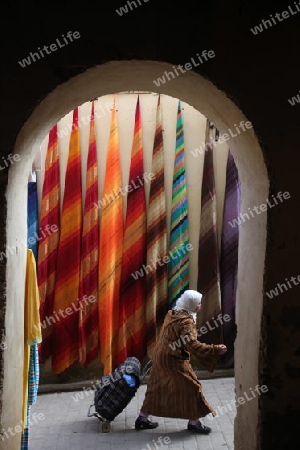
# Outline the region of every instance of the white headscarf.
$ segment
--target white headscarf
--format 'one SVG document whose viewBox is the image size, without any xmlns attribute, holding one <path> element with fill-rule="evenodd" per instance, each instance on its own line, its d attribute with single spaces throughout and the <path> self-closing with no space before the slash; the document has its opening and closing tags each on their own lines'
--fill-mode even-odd
<svg viewBox="0 0 300 450">
<path fill-rule="evenodd" d="M 193 290 L 186 290 L 177 301 L 176 303 L 175 310 L 179 311 L 183 310 L 187 311 L 190 316 L 192 316 L 193 319 L 196 323 L 196 319 L 197 313 L 194 312 L 196 308 L 201 302 L 202 298 L 202 294 L 200 292 Z"/>
</svg>

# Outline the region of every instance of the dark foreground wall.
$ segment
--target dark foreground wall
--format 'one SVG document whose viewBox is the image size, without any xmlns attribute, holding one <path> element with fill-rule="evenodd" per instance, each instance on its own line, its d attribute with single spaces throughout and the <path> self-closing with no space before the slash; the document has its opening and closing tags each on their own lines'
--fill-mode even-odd
<svg viewBox="0 0 300 450">
<path fill-rule="evenodd" d="M 2 66 L 0 157 L 12 151 L 18 131 L 39 102 L 58 85 L 91 67 L 108 61 L 137 59 L 163 61 L 182 66 L 204 50 L 213 50 L 216 56 L 195 69 L 210 80 L 233 100 L 253 124 L 262 146 L 270 176 L 272 193 L 288 191 L 292 198 L 269 211 L 269 222 L 266 269 L 266 292 L 300 274 L 299 255 L 299 229 L 300 195 L 299 181 L 300 151 L 299 139 L 300 103 L 292 106 L 288 100 L 299 93 L 300 85 L 299 54 L 300 12 L 294 2 L 273 2 L 268 6 L 250 1 L 202 1 L 186 0 L 182 2 L 150 0 L 140 0 L 130 6 L 123 0 L 116 2 L 91 2 L 47 4 L 28 0 L 24 2 L 12 2 L 2 11 L 5 21 L 5 43 L 1 54 Z M 300 346 L 299 333 L 300 326 L 299 285 L 292 284 L 271 298 L 266 294 L 264 312 L 264 334 L 262 338 L 261 384 L 269 385 L 269 392 L 261 406 L 262 414 L 261 442 L 263 450 L 292 449 L 297 441 L 298 427 L 300 420 Z M 59 39 L 62 46 L 68 31 L 78 31 L 81 37 L 48 54 L 23 68 L 18 62 L 45 45 L 49 46 Z M 5 205 L 4 192 L 8 171 L 4 168 L 0 173 L 1 202 L 0 223 L 0 246 L 5 245 Z M 0 326 L 3 330 L 5 268 L 3 260 L 0 264 Z M 125 5 L 129 11 L 120 15 L 114 10 Z M 260 24 L 262 30 L 255 35 L 250 29 Z M 273 15 L 273 22 L 262 24 L 262 20 L 270 19 Z"/>
</svg>

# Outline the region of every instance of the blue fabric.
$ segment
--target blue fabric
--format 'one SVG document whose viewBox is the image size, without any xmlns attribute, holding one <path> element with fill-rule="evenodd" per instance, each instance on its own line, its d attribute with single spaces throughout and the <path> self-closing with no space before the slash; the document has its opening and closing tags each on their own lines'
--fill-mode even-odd
<svg viewBox="0 0 300 450">
<path fill-rule="evenodd" d="M 27 237 L 28 239 L 27 244 L 28 248 L 32 250 L 36 261 L 38 256 L 38 203 L 37 186 L 37 182 L 28 182 L 28 194 L 27 217 Z"/>
<path fill-rule="evenodd" d="M 25 428 L 24 432 L 21 438 L 21 445 L 20 449 L 23 450 L 28 450 L 29 448 L 30 429 L 28 426 L 27 428 Z M 30 417 L 31 407 L 32 406 L 28 405 L 27 414 L 27 423 L 29 423 Z"/>
<path fill-rule="evenodd" d="M 136 385 L 136 380 L 135 376 L 126 374 L 123 374 L 123 378 L 130 387 L 135 387 Z"/>
</svg>

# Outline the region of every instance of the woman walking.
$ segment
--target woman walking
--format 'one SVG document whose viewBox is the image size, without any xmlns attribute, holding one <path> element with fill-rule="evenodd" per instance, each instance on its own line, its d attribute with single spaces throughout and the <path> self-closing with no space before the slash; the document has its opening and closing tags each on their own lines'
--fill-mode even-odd
<svg viewBox="0 0 300 450">
<path fill-rule="evenodd" d="M 196 433 L 208 434 L 212 429 L 203 425 L 199 419 L 210 413 L 215 416 L 215 412 L 205 399 L 202 391 L 202 387 L 190 363 L 190 354 L 197 358 L 200 364 L 209 372 L 213 372 L 219 355 L 228 351 L 225 345 L 204 344 L 197 341 L 196 316 L 201 307 L 202 294 L 193 290 L 186 290 L 176 303 L 175 307 L 168 311 L 161 329 L 152 358 L 152 366 L 147 387 L 145 398 L 135 425 L 135 430 L 152 429 L 158 426 L 158 422 L 153 422 L 147 417 L 151 414 L 155 416 L 188 419 L 187 429 Z"/>
</svg>

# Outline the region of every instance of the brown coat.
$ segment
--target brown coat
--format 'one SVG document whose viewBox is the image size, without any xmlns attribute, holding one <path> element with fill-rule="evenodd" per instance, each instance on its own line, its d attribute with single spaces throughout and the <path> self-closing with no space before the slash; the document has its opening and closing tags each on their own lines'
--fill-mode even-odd
<svg viewBox="0 0 300 450">
<path fill-rule="evenodd" d="M 210 372 L 214 370 L 219 352 L 217 345 L 200 343 L 197 339 L 196 325 L 191 317 L 185 312 L 178 312 L 174 310 L 169 310 L 166 316 L 158 338 L 152 359 L 152 364 L 144 402 L 141 411 L 155 416 L 188 419 L 197 419 L 211 413 L 215 415 L 214 411 L 204 398 L 202 391 L 202 386 L 192 368 L 190 362 L 190 352 L 197 358 L 203 367 Z"/>
</svg>

